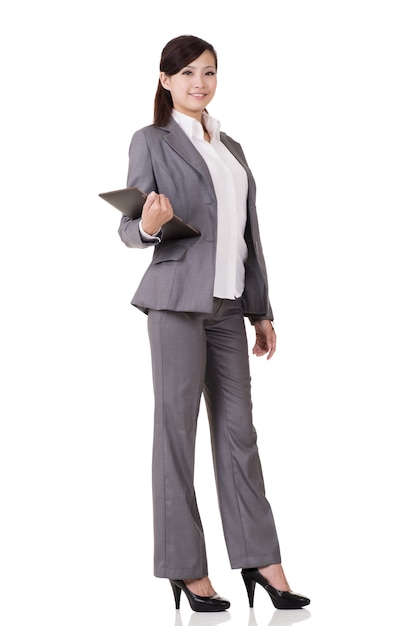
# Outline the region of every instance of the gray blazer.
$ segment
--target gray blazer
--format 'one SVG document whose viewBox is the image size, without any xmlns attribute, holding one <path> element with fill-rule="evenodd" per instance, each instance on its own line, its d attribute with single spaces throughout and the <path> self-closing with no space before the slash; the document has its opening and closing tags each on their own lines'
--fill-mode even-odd
<svg viewBox="0 0 418 626">
<path fill-rule="evenodd" d="M 217 201 L 211 177 L 205 161 L 180 127 L 173 119 L 164 127 L 148 126 L 134 133 L 130 147 L 127 186 L 137 186 L 148 193 L 155 191 L 168 197 L 177 215 L 197 228 L 202 234 L 198 237 L 162 242 L 156 245 L 151 263 L 146 271 L 132 300 L 132 304 L 145 312 L 150 309 L 210 313 L 212 309 L 217 231 Z M 244 314 L 253 322 L 259 319 L 273 319 L 269 300 L 267 274 L 260 239 L 255 200 L 256 192 L 255 182 L 240 145 L 221 131 L 221 140 L 246 170 L 248 177 L 247 221 L 245 236 L 248 249 L 248 258 L 245 265 L 245 287 L 242 299 Z M 128 247 L 146 248 L 153 244 L 143 242 L 139 234 L 138 221 L 122 216 L 118 234 Z"/>
</svg>

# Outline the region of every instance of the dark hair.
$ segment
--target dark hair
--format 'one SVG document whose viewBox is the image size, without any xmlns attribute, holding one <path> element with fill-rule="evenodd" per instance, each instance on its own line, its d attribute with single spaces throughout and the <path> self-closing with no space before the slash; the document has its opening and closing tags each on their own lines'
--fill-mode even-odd
<svg viewBox="0 0 418 626">
<path fill-rule="evenodd" d="M 177 73 L 197 58 L 207 50 L 213 54 L 215 61 L 215 68 L 217 68 L 217 55 L 213 46 L 203 39 L 190 35 L 183 35 L 170 40 L 165 46 L 162 51 L 160 65 L 160 71 L 170 76 Z M 154 102 L 154 124 L 158 126 L 165 126 L 168 122 L 172 114 L 173 103 L 170 91 L 165 89 L 159 80 Z"/>
</svg>

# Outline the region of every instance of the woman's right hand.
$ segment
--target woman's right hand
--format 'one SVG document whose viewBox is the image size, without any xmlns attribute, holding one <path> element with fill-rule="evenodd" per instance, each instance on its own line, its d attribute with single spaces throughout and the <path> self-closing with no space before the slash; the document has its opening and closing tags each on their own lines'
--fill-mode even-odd
<svg viewBox="0 0 418 626">
<path fill-rule="evenodd" d="M 158 194 L 153 191 L 148 196 L 143 206 L 142 215 L 142 227 L 145 232 L 150 235 L 154 235 L 160 231 L 161 227 L 173 217 L 173 210 L 169 199 L 163 194 Z"/>
</svg>

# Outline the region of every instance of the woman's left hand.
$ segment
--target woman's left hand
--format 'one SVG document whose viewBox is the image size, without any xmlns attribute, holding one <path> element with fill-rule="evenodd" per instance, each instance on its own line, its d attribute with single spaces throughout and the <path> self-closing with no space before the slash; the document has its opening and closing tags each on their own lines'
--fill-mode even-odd
<svg viewBox="0 0 418 626">
<path fill-rule="evenodd" d="M 252 351 L 254 355 L 259 356 L 267 355 L 267 360 L 269 360 L 274 354 L 276 350 L 276 334 L 271 321 L 269 320 L 262 320 L 254 323 L 256 335 L 256 341 Z"/>
</svg>

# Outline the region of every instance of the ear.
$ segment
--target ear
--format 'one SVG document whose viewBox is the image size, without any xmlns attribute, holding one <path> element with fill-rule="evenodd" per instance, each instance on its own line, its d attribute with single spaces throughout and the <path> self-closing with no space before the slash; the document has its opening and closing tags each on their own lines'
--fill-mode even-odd
<svg viewBox="0 0 418 626">
<path fill-rule="evenodd" d="M 164 72 L 160 72 L 160 80 L 161 84 L 165 89 L 170 90 L 170 77 Z"/>
</svg>

